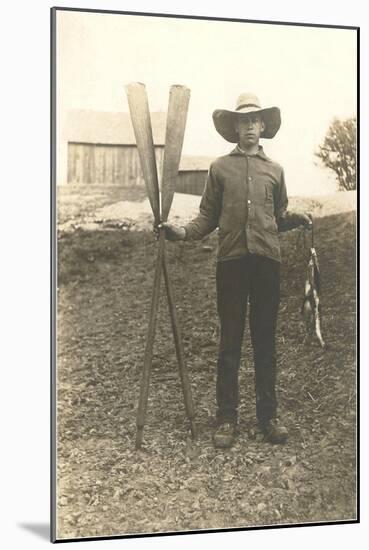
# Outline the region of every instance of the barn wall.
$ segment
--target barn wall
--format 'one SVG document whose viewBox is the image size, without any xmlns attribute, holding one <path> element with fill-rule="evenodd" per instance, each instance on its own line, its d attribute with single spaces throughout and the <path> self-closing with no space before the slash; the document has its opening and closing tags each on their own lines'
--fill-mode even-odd
<svg viewBox="0 0 369 550">
<path fill-rule="evenodd" d="M 176 188 L 177 192 L 190 194 L 197 195 L 201 196 L 204 190 L 207 175 L 207 171 L 186 171 L 182 172 L 179 172 Z"/>
<path fill-rule="evenodd" d="M 138 153 L 136 146 L 114 145 L 86 144 L 84 143 L 68 143 L 68 183 L 97 184 L 144 185 Z M 156 147 L 155 149 L 157 164 L 160 170 L 163 154 L 163 147 Z"/>
</svg>

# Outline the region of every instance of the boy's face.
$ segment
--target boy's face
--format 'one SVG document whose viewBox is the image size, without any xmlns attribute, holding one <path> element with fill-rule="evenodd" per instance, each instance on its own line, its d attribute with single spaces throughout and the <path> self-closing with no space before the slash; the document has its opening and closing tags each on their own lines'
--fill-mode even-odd
<svg viewBox="0 0 369 550">
<path fill-rule="evenodd" d="M 238 118 L 236 122 L 236 131 L 239 136 L 239 142 L 249 147 L 258 144 L 261 135 L 265 127 L 264 123 L 261 117 L 256 113 L 251 113 L 253 114 L 243 116 Z"/>
</svg>

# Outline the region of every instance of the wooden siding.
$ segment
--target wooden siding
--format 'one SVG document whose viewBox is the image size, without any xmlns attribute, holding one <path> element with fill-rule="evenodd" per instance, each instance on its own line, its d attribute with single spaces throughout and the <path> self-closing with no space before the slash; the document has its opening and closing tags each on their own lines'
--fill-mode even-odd
<svg viewBox="0 0 369 550">
<path fill-rule="evenodd" d="M 186 171 L 182 172 L 179 172 L 176 188 L 176 192 L 197 195 L 201 196 L 204 190 L 207 176 L 207 171 Z"/>
<path fill-rule="evenodd" d="M 124 185 L 144 185 L 138 153 L 136 146 L 90 144 L 84 143 L 79 143 L 69 142 L 68 147 L 68 183 L 95 184 L 104 183 Z M 163 146 L 155 147 L 157 164 L 160 172 L 163 154 Z"/>
</svg>

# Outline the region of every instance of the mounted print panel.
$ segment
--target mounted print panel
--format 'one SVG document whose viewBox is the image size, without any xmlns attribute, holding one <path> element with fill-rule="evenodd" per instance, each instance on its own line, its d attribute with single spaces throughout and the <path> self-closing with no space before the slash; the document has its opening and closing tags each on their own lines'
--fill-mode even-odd
<svg viewBox="0 0 369 550">
<path fill-rule="evenodd" d="M 64 541 L 276 527 L 358 522 L 356 271 L 358 28 L 222 19 L 55 8 L 51 10 L 52 56 L 52 312 L 52 541 Z"/>
</svg>

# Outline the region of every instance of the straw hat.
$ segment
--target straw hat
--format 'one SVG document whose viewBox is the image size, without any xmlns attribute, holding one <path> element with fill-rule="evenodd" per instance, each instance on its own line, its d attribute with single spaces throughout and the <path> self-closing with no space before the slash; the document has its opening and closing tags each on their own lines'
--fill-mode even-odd
<svg viewBox="0 0 369 550">
<path fill-rule="evenodd" d="M 235 111 L 220 109 L 215 110 L 213 114 L 213 121 L 216 129 L 221 136 L 228 141 L 234 143 L 238 143 L 238 135 L 235 128 L 235 123 L 238 118 L 251 113 L 256 113 L 260 114 L 265 126 L 264 130 L 261 135 L 262 138 L 273 138 L 279 129 L 281 124 L 281 117 L 279 107 L 262 108 L 259 100 L 257 96 L 251 93 L 243 93 L 237 98 Z"/>
</svg>

